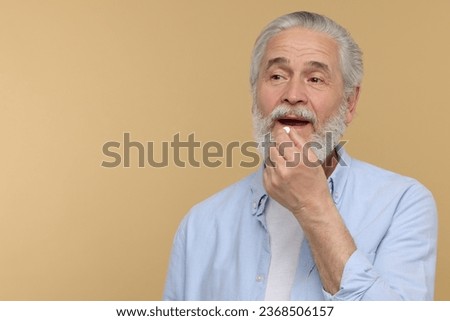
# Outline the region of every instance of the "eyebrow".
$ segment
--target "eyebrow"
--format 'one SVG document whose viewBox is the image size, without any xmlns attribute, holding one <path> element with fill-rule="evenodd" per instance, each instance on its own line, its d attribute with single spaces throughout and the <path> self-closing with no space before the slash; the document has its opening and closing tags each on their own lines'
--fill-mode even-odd
<svg viewBox="0 0 450 321">
<path fill-rule="evenodd" d="M 307 66 L 313 68 L 321 70 L 327 73 L 330 73 L 331 71 L 328 65 L 324 63 L 316 61 L 310 61 L 306 63 Z"/>
<path fill-rule="evenodd" d="M 275 57 L 277 58 L 270 59 L 267 63 L 266 70 L 267 70 L 272 66 L 276 64 L 287 65 L 289 64 L 289 59 L 288 59 L 284 57 Z"/>
</svg>

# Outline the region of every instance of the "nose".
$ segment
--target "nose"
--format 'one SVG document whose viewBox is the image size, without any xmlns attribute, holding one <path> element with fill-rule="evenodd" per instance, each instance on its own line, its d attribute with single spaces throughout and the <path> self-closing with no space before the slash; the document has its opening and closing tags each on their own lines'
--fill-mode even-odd
<svg viewBox="0 0 450 321">
<path fill-rule="evenodd" d="M 282 97 L 282 101 L 283 103 L 287 103 L 291 105 L 296 105 L 298 104 L 302 105 L 306 105 L 308 101 L 305 84 L 298 80 L 291 79 L 287 84 L 284 92 Z"/>
</svg>

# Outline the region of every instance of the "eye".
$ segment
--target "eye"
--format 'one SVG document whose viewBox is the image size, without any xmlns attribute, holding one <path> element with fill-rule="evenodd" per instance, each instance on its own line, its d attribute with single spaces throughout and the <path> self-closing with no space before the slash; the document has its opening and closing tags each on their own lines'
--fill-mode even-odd
<svg viewBox="0 0 450 321">
<path fill-rule="evenodd" d="M 271 75 L 270 79 L 275 80 L 280 80 L 284 78 L 280 75 L 278 74 L 274 74 L 272 75 Z"/>
<path fill-rule="evenodd" d="M 287 80 L 287 75 L 283 75 L 285 74 L 278 72 L 274 72 L 276 73 L 270 73 L 268 76 L 268 81 L 273 85 L 279 85 L 285 83 Z"/>
<path fill-rule="evenodd" d="M 311 77 L 309 80 L 310 82 L 315 83 L 323 83 L 323 80 L 321 78 L 315 77 Z"/>
</svg>

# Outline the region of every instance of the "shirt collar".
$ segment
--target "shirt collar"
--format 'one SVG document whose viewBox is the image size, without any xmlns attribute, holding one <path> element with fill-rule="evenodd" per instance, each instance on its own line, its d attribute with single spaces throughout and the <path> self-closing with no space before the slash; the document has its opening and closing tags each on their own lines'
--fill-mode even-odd
<svg viewBox="0 0 450 321">
<path fill-rule="evenodd" d="M 338 164 L 333 172 L 328 179 L 330 187 L 330 192 L 332 196 L 336 205 L 339 202 L 343 194 L 349 173 L 350 168 L 352 160 L 350 156 L 343 147 L 336 149 L 338 156 Z"/>
<path fill-rule="evenodd" d="M 264 164 L 262 164 L 254 174 L 251 180 L 250 185 L 251 190 L 252 194 L 251 213 L 257 216 L 261 215 L 264 211 L 266 201 L 268 197 L 267 193 L 264 187 L 263 180 L 263 176 Z"/>
</svg>

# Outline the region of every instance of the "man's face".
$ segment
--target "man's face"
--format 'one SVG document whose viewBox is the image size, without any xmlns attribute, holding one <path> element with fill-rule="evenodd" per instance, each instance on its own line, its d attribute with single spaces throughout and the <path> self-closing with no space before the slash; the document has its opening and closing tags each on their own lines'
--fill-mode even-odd
<svg viewBox="0 0 450 321">
<path fill-rule="evenodd" d="M 260 71 L 256 86 L 256 110 L 262 118 L 274 117 L 270 124 L 272 134 L 287 125 L 296 130 L 305 140 L 309 141 L 326 127 L 327 122 L 333 118 L 339 117 L 344 126 L 352 120 L 354 108 L 347 108 L 348 104 L 344 99 L 344 85 L 339 62 L 338 44 L 325 34 L 301 28 L 292 28 L 281 32 L 270 39 L 260 65 Z M 270 115 L 279 105 L 284 105 L 284 111 Z M 297 113 L 292 112 L 297 108 L 304 111 Z"/>
</svg>

